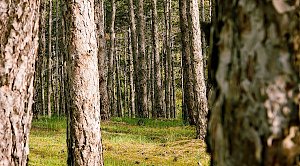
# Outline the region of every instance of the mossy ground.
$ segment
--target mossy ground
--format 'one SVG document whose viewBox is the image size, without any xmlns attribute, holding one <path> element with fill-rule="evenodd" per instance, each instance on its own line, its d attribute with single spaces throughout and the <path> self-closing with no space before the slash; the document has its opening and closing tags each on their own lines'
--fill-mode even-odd
<svg viewBox="0 0 300 166">
<path fill-rule="evenodd" d="M 139 119 L 119 118 L 115 118 L 110 121 L 101 123 L 104 152 L 105 165 L 113 166 L 118 165 L 122 166 L 133 165 L 170 165 L 187 166 L 198 165 L 199 160 L 203 166 L 209 165 L 209 156 L 205 151 L 205 145 L 203 141 L 194 139 L 195 131 L 193 127 L 183 125 L 181 121 L 177 120 L 142 120 L 142 123 L 139 123 Z M 41 118 L 33 121 L 30 136 L 30 148 L 29 165 L 43 166 L 58 165 L 66 165 L 66 156 L 67 156 L 65 127 L 67 126 L 64 118 Z"/>
</svg>

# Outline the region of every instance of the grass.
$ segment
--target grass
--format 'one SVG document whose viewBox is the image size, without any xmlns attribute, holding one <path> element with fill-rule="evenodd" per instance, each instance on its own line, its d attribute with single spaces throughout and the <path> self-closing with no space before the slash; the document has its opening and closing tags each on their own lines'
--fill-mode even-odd
<svg viewBox="0 0 300 166">
<path fill-rule="evenodd" d="M 148 165 L 170 165 L 187 166 L 198 165 L 199 160 L 203 166 L 209 165 L 210 156 L 205 151 L 205 145 L 203 141 L 194 139 L 195 131 L 194 127 L 186 126 L 179 120 L 157 120 L 141 119 L 119 118 L 114 118 L 110 121 L 101 123 L 105 165 L 113 166 Z M 65 133 L 66 123 L 64 118 L 54 118 L 49 119 L 47 118 L 41 118 L 38 120 L 33 120 L 30 136 L 30 146 L 29 165 L 38 166 L 66 165 L 66 158 L 67 154 L 66 145 L 66 138 Z"/>
</svg>

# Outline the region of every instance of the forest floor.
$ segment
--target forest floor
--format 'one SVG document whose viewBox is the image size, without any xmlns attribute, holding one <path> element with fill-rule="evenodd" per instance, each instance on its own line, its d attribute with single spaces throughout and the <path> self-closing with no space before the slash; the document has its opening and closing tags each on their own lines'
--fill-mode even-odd
<svg viewBox="0 0 300 166">
<path fill-rule="evenodd" d="M 188 126 L 184 126 L 180 120 L 143 120 L 141 124 L 138 119 L 118 118 L 114 118 L 110 121 L 101 123 L 105 165 L 111 166 L 144 165 L 181 166 L 196 166 L 200 161 L 202 166 L 208 166 L 210 158 L 208 154 L 205 152 L 206 146 L 204 142 L 200 140 L 194 139 L 195 135 L 195 128 Z M 66 123 L 64 118 L 41 118 L 37 120 L 33 120 L 30 136 L 30 146 L 29 165 L 43 166 L 62 165 L 66 165 L 67 150 L 66 147 L 66 135 L 65 133 Z"/>
</svg>

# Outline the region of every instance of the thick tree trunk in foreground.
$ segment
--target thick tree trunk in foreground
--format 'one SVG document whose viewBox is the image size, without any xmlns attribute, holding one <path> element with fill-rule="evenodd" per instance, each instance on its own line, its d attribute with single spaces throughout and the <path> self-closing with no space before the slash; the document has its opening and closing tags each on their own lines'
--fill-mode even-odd
<svg viewBox="0 0 300 166">
<path fill-rule="evenodd" d="M 96 29 L 94 21 L 94 0 L 76 0 L 67 2 L 68 10 L 66 22 L 70 23 L 68 28 L 68 50 L 69 56 L 67 68 L 69 80 L 69 97 L 68 119 L 67 117 L 68 125 L 67 137 L 68 153 L 68 165 L 103 165 L 102 147 L 100 125 L 100 111 L 99 80 L 97 52 Z"/>
<path fill-rule="evenodd" d="M 271 2 L 266 0 L 260 1 L 253 0 L 225 1 L 219 0 L 217 4 L 217 21 L 214 28 L 219 27 L 215 32 L 215 42 L 213 55 L 218 59 L 218 65 L 216 73 L 217 87 L 217 100 L 215 101 L 209 123 L 209 144 L 211 149 L 212 159 L 212 164 L 226 166 L 249 165 L 281 166 L 298 165 L 294 162 L 299 161 L 300 148 L 299 120 L 299 75 L 295 74 L 299 71 L 299 66 L 295 66 L 295 59 L 299 65 L 300 46 L 300 29 L 299 6 L 295 9 L 284 2 L 281 4 L 276 1 Z"/>
<path fill-rule="evenodd" d="M 142 118 L 144 118 L 148 117 L 147 100 L 147 67 L 146 63 L 145 44 L 145 35 L 144 33 L 145 29 L 145 25 L 144 6 L 144 1 L 142 0 L 138 0 L 138 45 L 139 43 L 138 52 L 138 77 L 137 81 L 139 82 L 139 87 L 135 93 L 139 94 L 137 98 L 138 102 L 138 116 Z"/>
<path fill-rule="evenodd" d="M 27 1 L 1 1 L 0 26 L 0 105 L 0 165 L 19 166 L 23 166 L 27 165 L 29 150 L 29 132 L 31 124 L 32 114 L 33 95 L 34 67 L 38 45 L 39 10 L 39 3 L 35 0 L 31 0 Z M 16 10 L 12 10 L 11 6 L 17 7 Z"/>
<path fill-rule="evenodd" d="M 204 138 L 206 131 L 207 121 L 206 117 L 208 112 L 208 105 L 206 95 L 206 88 L 204 76 L 203 62 L 204 60 L 202 52 L 201 39 L 201 32 L 199 18 L 199 12 L 198 1 L 196 0 L 189 0 L 188 10 L 190 34 L 191 51 L 193 66 L 194 86 L 195 109 L 196 111 L 196 120 L 197 138 Z"/>
<path fill-rule="evenodd" d="M 106 46 L 104 20 L 104 5 L 103 7 L 104 1 L 102 0 L 95 0 L 95 19 L 97 32 L 96 30 L 97 37 L 98 49 L 98 62 L 99 78 L 100 104 L 101 116 L 101 120 L 107 120 L 110 118 L 109 109 L 109 105 L 108 90 L 106 82 L 106 71 L 107 67 L 106 58 L 106 52 L 105 50 Z"/>
</svg>

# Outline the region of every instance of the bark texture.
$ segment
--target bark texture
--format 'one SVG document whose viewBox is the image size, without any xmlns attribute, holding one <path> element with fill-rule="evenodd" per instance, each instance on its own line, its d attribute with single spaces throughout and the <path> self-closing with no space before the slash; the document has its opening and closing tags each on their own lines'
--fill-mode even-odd
<svg viewBox="0 0 300 166">
<path fill-rule="evenodd" d="M 202 52 L 201 33 L 199 16 L 199 12 L 198 1 L 196 0 L 191 0 L 189 1 L 188 10 L 190 34 L 190 35 L 192 62 L 193 70 L 192 68 L 194 79 L 194 98 L 195 102 L 196 118 L 195 116 L 196 121 L 197 137 L 203 139 L 206 134 L 207 122 L 208 105 L 207 101 L 206 92 L 206 88 L 204 74 L 204 69 L 203 64 L 204 60 Z"/>
<path fill-rule="evenodd" d="M 94 0 L 76 0 L 67 2 L 67 12 L 68 32 L 67 38 L 68 40 L 68 51 L 69 55 L 67 67 L 68 77 L 69 102 L 68 115 L 67 121 L 68 121 L 67 139 L 68 151 L 68 165 L 103 165 L 102 147 L 100 125 L 100 116 L 99 77 L 98 68 L 96 30 L 94 19 Z"/>
<path fill-rule="evenodd" d="M 33 87 L 35 62 L 38 45 L 39 10 L 39 1 L 33 0 L 29 0 L 27 1 L 1 1 L 0 24 L 0 165 L 21 166 L 27 165 L 29 150 L 29 132 L 31 124 L 32 114 L 33 94 Z"/>
<path fill-rule="evenodd" d="M 187 0 L 180 0 L 179 2 L 181 7 L 179 8 L 180 16 L 180 27 L 181 33 L 182 53 L 182 61 L 183 85 L 183 91 L 184 89 L 183 98 L 183 110 L 188 116 L 187 115 L 187 120 L 191 126 L 196 124 L 194 113 L 195 106 L 194 101 L 193 80 L 193 73 L 191 55 L 190 49 L 189 34 L 188 29 L 187 6 Z"/>
<path fill-rule="evenodd" d="M 264 0 L 260 1 L 250 0 L 227 1 L 217 0 L 217 19 L 214 25 L 215 30 L 214 37 L 214 43 L 219 43 L 213 46 L 215 50 L 212 55 L 216 57 L 218 65 L 216 69 L 217 93 L 217 97 L 211 115 L 209 125 L 209 143 L 212 156 L 212 164 L 225 166 L 246 165 L 263 165 L 267 166 L 272 165 L 278 166 L 283 165 L 289 166 L 298 164 L 300 151 L 299 114 L 299 75 L 295 74 L 299 71 L 299 66 L 295 65 L 299 62 L 300 44 L 300 29 L 299 6 L 292 6 L 283 1 L 272 1 Z"/>
<path fill-rule="evenodd" d="M 52 0 L 49 0 L 49 18 L 48 16 L 49 21 L 49 25 L 48 34 L 49 32 L 48 41 L 48 67 L 47 69 L 48 73 L 47 86 L 48 94 L 47 92 L 48 112 L 48 117 L 51 117 L 52 115 L 52 106 L 51 102 L 52 88 L 52 67 L 51 63 L 52 51 Z"/>
<path fill-rule="evenodd" d="M 138 77 L 137 82 L 138 80 L 139 87 L 137 90 L 138 116 L 142 118 L 144 118 L 148 117 L 147 100 L 147 67 L 146 63 L 145 44 L 145 32 L 144 34 L 145 29 L 145 25 L 144 6 L 144 1 L 142 0 L 138 0 L 138 64 Z"/>
<path fill-rule="evenodd" d="M 106 72 L 107 68 L 106 57 L 106 50 L 105 52 L 106 44 L 105 36 L 104 17 L 104 1 L 102 0 L 95 0 L 95 20 L 97 32 L 96 30 L 97 37 L 98 49 L 98 62 L 99 78 L 100 104 L 101 116 L 101 120 L 107 120 L 110 118 L 109 109 L 109 105 L 108 90 L 106 82 Z"/>
<path fill-rule="evenodd" d="M 161 69 L 159 49 L 158 27 L 157 3 L 157 0 L 152 0 L 152 47 L 154 58 L 154 109 L 153 107 L 154 112 L 152 116 L 154 118 L 158 117 L 165 118 L 165 113 L 163 110 L 163 94 L 161 82 Z"/>
<path fill-rule="evenodd" d="M 132 96 L 132 99 L 134 99 L 135 105 L 132 116 L 136 116 L 134 115 L 137 114 L 138 110 L 137 99 L 139 97 L 137 92 L 139 91 L 139 82 L 137 81 L 138 75 L 138 55 L 137 40 L 136 25 L 135 18 L 134 5 L 133 0 L 129 0 L 130 16 L 130 29 L 131 47 L 132 51 L 133 67 L 133 72 L 134 78 L 133 76 L 134 88 L 134 96 Z"/>
<path fill-rule="evenodd" d="M 108 60 L 108 79 L 107 83 L 108 91 L 108 95 L 110 103 L 110 109 L 111 115 L 114 115 L 116 110 L 115 111 L 114 92 L 114 82 L 113 84 L 114 78 L 114 64 L 115 46 L 115 30 L 114 32 L 115 24 L 115 20 L 116 10 L 115 1 L 113 0 L 111 0 L 112 11 L 111 12 L 111 16 L 110 35 L 110 46 Z"/>
</svg>

